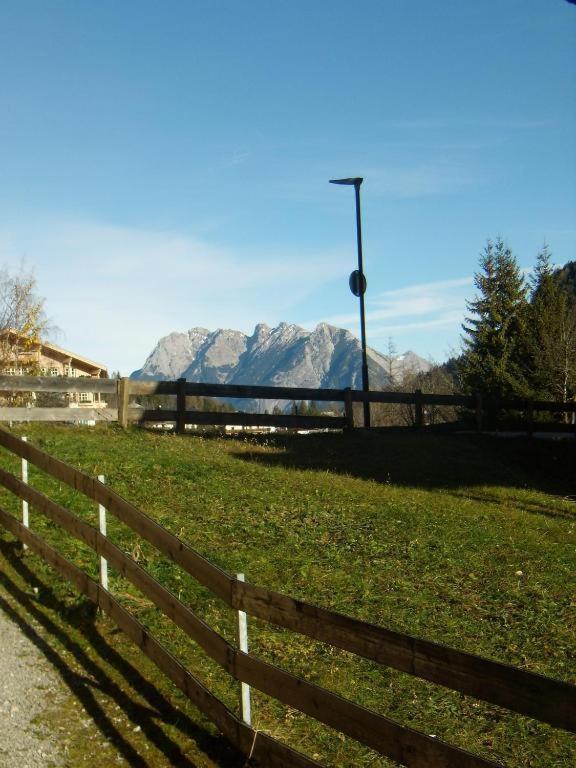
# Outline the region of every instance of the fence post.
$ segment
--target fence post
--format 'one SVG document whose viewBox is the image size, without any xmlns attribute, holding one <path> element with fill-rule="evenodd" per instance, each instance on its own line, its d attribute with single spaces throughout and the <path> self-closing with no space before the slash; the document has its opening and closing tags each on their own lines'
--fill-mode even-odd
<svg viewBox="0 0 576 768">
<path fill-rule="evenodd" d="M 418 429 L 422 428 L 423 424 L 423 416 L 422 393 L 422 389 L 416 389 L 414 394 L 415 416 L 415 427 Z"/>
<path fill-rule="evenodd" d="M 250 686 L 242 681 L 240 684 L 240 696 L 241 716 L 244 722 L 251 727 L 251 709 Z M 247 617 L 244 611 L 238 610 L 238 639 L 240 652 L 248 653 L 248 640 Z M 236 577 L 238 581 L 244 582 L 245 578 L 243 573 L 237 573 Z"/>
<path fill-rule="evenodd" d="M 108 564 L 106 559 L 101 556 L 100 559 L 100 585 L 106 590 L 108 590 Z M 106 517 L 106 508 L 100 503 L 98 507 L 99 515 L 99 531 L 102 536 L 107 536 Z M 105 477 L 102 475 L 98 475 L 98 479 L 101 483 L 105 484 Z"/>
<path fill-rule="evenodd" d="M 344 397 L 345 417 L 347 421 L 347 430 L 354 430 L 354 416 L 353 409 L 352 392 L 350 387 L 344 388 Z"/>
<path fill-rule="evenodd" d="M 118 411 L 118 422 L 121 428 L 127 428 L 128 424 L 129 389 L 129 380 L 127 377 L 118 378 L 117 387 Z"/>
<path fill-rule="evenodd" d="M 482 432 L 483 424 L 483 408 L 482 395 L 480 391 L 476 391 L 475 395 L 476 403 L 476 428 L 478 433 Z"/>
<path fill-rule="evenodd" d="M 29 529 L 29 505 L 26 500 L 22 500 L 22 522 L 25 527 Z M 23 458 L 21 462 L 21 476 L 22 482 L 28 484 L 28 461 Z M 23 548 L 25 551 L 29 547 L 23 542 Z M 22 437 L 22 442 L 27 442 L 27 437 Z"/>
<path fill-rule="evenodd" d="M 186 414 L 186 378 L 179 378 L 177 381 L 177 417 L 176 430 L 178 434 L 185 434 Z"/>
<path fill-rule="evenodd" d="M 531 399 L 527 404 L 527 428 L 528 436 L 531 437 L 533 436 L 534 428 L 534 411 L 533 402 Z"/>
</svg>

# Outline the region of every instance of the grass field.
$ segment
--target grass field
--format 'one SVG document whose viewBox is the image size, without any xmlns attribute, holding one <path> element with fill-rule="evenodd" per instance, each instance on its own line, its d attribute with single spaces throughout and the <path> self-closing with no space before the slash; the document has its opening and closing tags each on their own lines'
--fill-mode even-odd
<svg viewBox="0 0 576 768">
<path fill-rule="evenodd" d="M 245 572 L 247 580 L 386 626 L 576 683 L 576 442 L 512 440 L 464 436 L 367 433 L 247 438 L 180 436 L 135 430 L 28 425 L 17 431 L 39 447 L 94 475 L 102 473 L 113 488 L 229 572 Z M 21 606 L 19 620 L 54 626 L 52 648 L 68 650 L 61 663 L 81 664 L 80 655 L 101 670 L 98 706 L 102 738 L 119 755 L 113 763 L 104 749 L 92 758 L 92 765 L 192 766 L 242 764 L 211 728 L 101 617 L 94 618 L 84 603 L 33 555 L 20 557 L 8 533 L 2 538 L 1 580 Z M 568 734 L 253 620 L 250 624 L 251 651 L 405 724 L 516 768 L 567 768 L 576 764 L 576 740 Z M 332 766 L 385 766 L 391 763 L 255 691 L 253 705 L 256 727 L 270 732 Z M 108 534 L 217 629 L 234 641 L 234 616 L 227 608 L 111 518 Z M 237 685 L 166 621 L 126 582 L 112 574 L 111 589 L 231 707 L 237 707 Z M 31 511 L 31 527 L 96 577 L 97 557 Z M 95 524 L 95 505 L 31 467 L 30 482 Z M 18 514 L 18 502 L 2 491 L 1 504 Z M 18 460 L 2 451 L 1 464 L 18 471 Z M 155 699 L 143 678 L 161 686 L 163 694 Z M 80 745 L 69 765 L 88 760 Z"/>
</svg>

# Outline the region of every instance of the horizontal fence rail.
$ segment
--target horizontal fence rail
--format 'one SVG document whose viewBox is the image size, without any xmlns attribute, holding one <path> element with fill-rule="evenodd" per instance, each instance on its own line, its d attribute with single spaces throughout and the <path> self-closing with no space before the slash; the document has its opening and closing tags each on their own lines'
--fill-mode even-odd
<svg viewBox="0 0 576 768">
<path fill-rule="evenodd" d="M 322 768 L 320 763 L 278 741 L 265 733 L 253 730 L 237 717 L 216 697 L 207 689 L 107 591 L 85 573 L 25 527 L 0 507 L 0 524 L 48 562 L 52 567 L 105 612 L 117 625 L 168 678 L 188 697 L 190 701 L 218 727 L 225 737 L 243 753 L 251 755 L 253 760 L 262 765 L 281 768 Z"/>
<path fill-rule="evenodd" d="M 125 428 L 130 423 L 168 425 L 183 433 L 188 425 L 201 426 L 210 425 L 260 429 L 265 428 L 338 430 L 354 428 L 354 402 L 414 406 L 413 421 L 416 428 L 423 428 L 425 421 L 424 406 L 461 408 L 475 412 L 477 431 L 483 430 L 483 416 L 505 410 L 522 412 L 528 433 L 534 432 L 534 413 L 570 414 L 576 431 L 576 402 L 556 402 L 521 399 L 494 400 L 480 395 L 444 394 L 426 393 L 419 390 L 409 392 L 369 391 L 342 389 L 203 383 L 189 382 L 184 379 L 170 381 L 60 377 L 4 376 L 0 377 L 0 393 L 58 393 L 62 395 L 78 393 L 98 393 L 116 398 L 117 407 L 0 407 L 0 421 L 57 421 L 77 423 L 97 421 L 117 421 Z M 249 399 L 261 401 L 319 402 L 339 404 L 344 415 L 305 415 L 198 411 L 187 407 L 186 397 Z M 176 399 L 175 407 L 153 409 L 137 406 L 131 402 L 131 397 L 170 396 Z"/>
<path fill-rule="evenodd" d="M 112 408 L 62 407 L 47 408 L 43 407 L 0 407 L 0 422 L 49 422 L 80 423 L 90 421 L 117 422 L 117 410 Z"/>
<path fill-rule="evenodd" d="M 56 376 L 52 377 L 16 376 L 0 375 L 0 392 L 47 392 L 64 393 L 73 392 L 77 393 L 82 392 L 109 394 L 115 394 L 117 390 L 117 380 L 93 377 L 64 377 Z"/>
<path fill-rule="evenodd" d="M 213 564 L 101 482 L 7 432 L 0 429 L 0 445 L 107 508 L 135 532 L 184 569 L 229 606 L 358 655 L 576 733 L 576 686 L 363 622 L 238 580 Z M 0 469 L 0 484 L 93 549 L 143 593 L 231 676 L 238 679 L 334 728 L 402 764 L 424 768 L 456 766 L 467 768 L 486 768 L 497 764 L 404 726 L 266 662 L 237 650 L 99 531 L 6 470 Z M 118 624 L 224 733 L 235 744 L 247 754 L 250 734 L 255 747 L 256 733 L 209 693 L 102 588 L 0 508 L 0 523 L 72 581 L 90 599 L 103 607 Z M 319 765 L 267 736 L 260 749 L 263 765 Z"/>
</svg>

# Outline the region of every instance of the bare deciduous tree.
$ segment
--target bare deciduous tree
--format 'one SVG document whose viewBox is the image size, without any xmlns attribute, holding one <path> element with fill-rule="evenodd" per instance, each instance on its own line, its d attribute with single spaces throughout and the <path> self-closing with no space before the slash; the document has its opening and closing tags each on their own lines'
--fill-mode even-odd
<svg viewBox="0 0 576 768">
<path fill-rule="evenodd" d="M 33 273 L 22 267 L 18 272 L 12 273 L 6 268 L 0 268 L 0 370 L 17 365 L 26 369 L 26 372 L 35 373 L 31 368 L 33 364 L 27 353 L 31 352 L 43 339 L 48 329 L 48 323 L 44 309 L 44 299 L 37 295 L 37 285 Z"/>
</svg>

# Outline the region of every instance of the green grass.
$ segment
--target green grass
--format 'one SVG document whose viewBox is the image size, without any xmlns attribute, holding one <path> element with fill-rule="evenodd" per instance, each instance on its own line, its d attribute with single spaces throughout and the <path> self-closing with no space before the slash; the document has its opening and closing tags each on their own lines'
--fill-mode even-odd
<svg viewBox="0 0 576 768">
<path fill-rule="evenodd" d="M 367 433 L 240 439 L 175 435 L 104 427 L 96 429 L 30 425 L 18 431 L 43 449 L 95 475 L 104 474 L 109 485 L 229 572 L 245 572 L 247 580 L 386 626 L 576 683 L 576 516 L 573 443 L 430 435 Z M 567 768 L 576 762 L 576 740 L 563 732 L 250 619 L 251 651 L 393 718 L 462 747 L 519 768 Z M 389 766 L 388 762 L 292 710 L 254 692 L 255 726 L 270 732 L 333 766 Z M 34 577 L 42 584 L 37 608 L 48 611 L 63 633 L 76 632 L 75 641 L 90 654 L 91 632 L 103 636 L 110 647 L 139 658 L 102 618 L 81 622 L 66 630 L 65 614 L 85 604 L 31 554 L 18 561 L 5 543 L 5 570 L 20 587 Z M 109 516 L 109 536 L 232 641 L 235 617 L 226 607 Z M 237 686 L 128 584 L 112 574 L 112 590 L 231 707 L 237 707 Z M 31 511 L 32 527 L 96 577 L 97 557 Z M 95 505 L 31 467 L 31 482 L 94 524 L 97 519 Z M 209 727 L 167 683 L 161 685 L 171 703 L 201 730 Z M 171 716 L 157 718 L 169 740 L 187 755 L 191 747 L 182 731 L 169 725 Z M 154 746 L 154 759 L 146 754 L 147 766 L 165 766 L 166 751 Z M 148 679 L 159 684 L 155 669 L 138 660 Z M 3 452 L 1 462 L 17 471 L 19 461 Z M 17 502 L 2 492 L 2 504 L 18 513 Z M 195 753 L 206 754 L 193 745 L 194 764 L 202 765 Z M 234 758 L 216 754 L 216 763 Z M 108 672 L 118 687 L 121 676 Z"/>
</svg>

